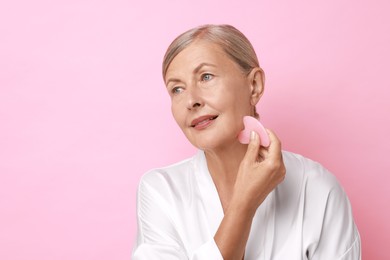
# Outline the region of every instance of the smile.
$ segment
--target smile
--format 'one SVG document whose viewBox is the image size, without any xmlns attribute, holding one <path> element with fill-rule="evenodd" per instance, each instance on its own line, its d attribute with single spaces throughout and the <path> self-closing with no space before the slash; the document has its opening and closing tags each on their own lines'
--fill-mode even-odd
<svg viewBox="0 0 390 260">
<path fill-rule="evenodd" d="M 218 116 L 212 115 L 205 115 L 207 116 L 202 116 L 196 119 L 191 122 L 191 127 L 193 127 L 198 130 L 203 129 L 210 125 Z"/>
</svg>

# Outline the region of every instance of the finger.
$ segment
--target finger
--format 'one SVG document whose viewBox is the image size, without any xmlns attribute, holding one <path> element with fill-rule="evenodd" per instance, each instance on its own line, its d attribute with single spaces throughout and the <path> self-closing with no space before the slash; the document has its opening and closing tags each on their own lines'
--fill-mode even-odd
<svg viewBox="0 0 390 260">
<path fill-rule="evenodd" d="M 270 139 L 270 145 L 268 148 L 268 156 L 272 156 L 279 157 L 281 154 L 281 143 L 277 136 L 276 135 L 272 130 L 268 129 L 265 130 L 269 133 L 268 134 Z"/>
<path fill-rule="evenodd" d="M 264 161 L 266 157 L 266 155 L 267 151 L 263 148 L 261 146 L 258 154 L 258 156 L 257 161 L 260 162 Z"/>
<path fill-rule="evenodd" d="M 261 146 L 258 153 L 260 157 L 264 160 L 266 157 L 268 153 L 268 148 L 265 148 Z"/>
<path fill-rule="evenodd" d="M 250 162 L 254 162 L 257 160 L 260 144 L 260 139 L 258 135 L 255 131 L 251 131 L 251 136 L 250 141 L 248 145 L 247 151 L 245 155 L 244 160 L 246 160 Z"/>
</svg>

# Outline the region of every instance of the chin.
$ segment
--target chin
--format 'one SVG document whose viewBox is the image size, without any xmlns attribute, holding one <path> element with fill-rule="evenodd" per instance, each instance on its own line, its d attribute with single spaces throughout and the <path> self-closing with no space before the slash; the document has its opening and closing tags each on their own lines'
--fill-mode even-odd
<svg viewBox="0 0 390 260">
<path fill-rule="evenodd" d="M 226 131 L 226 128 L 222 129 L 218 128 L 219 127 L 212 126 L 212 128 L 207 129 L 199 131 L 192 129 L 188 129 L 188 131 L 184 131 L 185 135 L 192 145 L 202 150 L 213 150 L 220 149 L 227 146 L 232 145 L 236 142 L 238 142 L 237 135 L 238 134 L 231 130 Z"/>
<path fill-rule="evenodd" d="M 199 149 L 204 150 L 212 150 L 216 148 L 217 146 L 214 145 L 209 143 L 201 142 L 192 142 L 192 145 Z"/>
<path fill-rule="evenodd" d="M 232 144 L 237 141 L 237 142 L 239 141 L 235 138 L 234 140 L 224 140 L 218 136 L 219 137 L 211 136 L 210 137 L 204 138 L 199 138 L 196 140 L 191 141 L 192 145 L 193 145 L 199 149 L 204 150 L 218 150 L 225 147 L 225 149 L 227 145 Z"/>
<path fill-rule="evenodd" d="M 218 147 L 218 143 L 215 138 L 197 138 L 194 140 L 189 139 L 189 140 L 193 146 L 197 147 L 198 149 L 205 150 L 209 150 Z"/>
</svg>

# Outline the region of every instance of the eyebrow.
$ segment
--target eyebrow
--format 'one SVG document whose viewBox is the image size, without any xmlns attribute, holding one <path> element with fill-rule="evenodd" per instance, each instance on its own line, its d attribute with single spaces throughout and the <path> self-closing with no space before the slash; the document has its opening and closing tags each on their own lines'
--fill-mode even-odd
<svg viewBox="0 0 390 260">
<path fill-rule="evenodd" d="M 199 64 L 194 70 L 193 73 L 195 74 L 199 72 L 202 67 L 207 66 L 216 67 L 215 65 L 208 63 L 203 63 Z"/>
<path fill-rule="evenodd" d="M 195 74 L 199 72 L 204 66 L 206 66 L 217 67 L 213 64 L 209 63 L 202 62 L 204 63 L 199 64 L 193 71 L 193 74 Z M 170 82 L 179 82 L 182 80 L 175 78 L 169 78 L 166 83 L 167 87 Z"/>
</svg>

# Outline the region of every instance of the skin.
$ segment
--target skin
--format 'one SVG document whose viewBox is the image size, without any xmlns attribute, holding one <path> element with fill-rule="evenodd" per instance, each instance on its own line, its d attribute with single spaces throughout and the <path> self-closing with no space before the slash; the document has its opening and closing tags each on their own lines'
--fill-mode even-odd
<svg viewBox="0 0 390 260">
<path fill-rule="evenodd" d="M 254 107 L 259 101 L 263 91 L 262 75 L 263 71 L 259 68 L 254 68 L 247 76 L 241 69 L 219 46 L 204 40 L 197 40 L 192 43 L 175 57 L 169 66 L 166 75 L 166 86 L 171 98 L 171 107 L 172 113 L 177 123 L 190 142 L 195 146 L 205 151 L 208 168 L 218 192 L 224 212 L 224 217 L 214 237 L 216 243 L 224 259 L 243 259 L 252 221 L 256 210 L 272 190 L 284 179 L 285 169 L 282 158 L 280 141 L 272 131 L 267 130 L 272 144 L 267 148 L 260 147 L 260 141 L 257 133 L 252 133 L 250 145 L 245 145 L 238 142 L 237 135 L 244 128 L 242 118 L 246 115 L 253 115 Z M 206 115 L 216 119 L 208 120 L 196 127 L 192 126 L 195 119 Z"/>
</svg>

